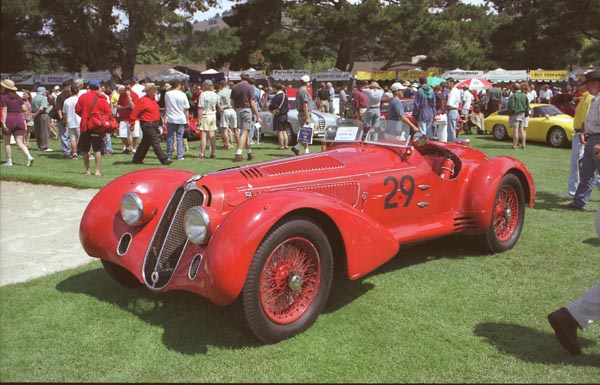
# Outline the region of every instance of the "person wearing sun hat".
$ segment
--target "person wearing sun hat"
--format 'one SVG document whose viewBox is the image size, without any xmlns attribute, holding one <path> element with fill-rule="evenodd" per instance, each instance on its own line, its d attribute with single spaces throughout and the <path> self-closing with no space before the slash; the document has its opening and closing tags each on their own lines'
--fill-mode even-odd
<svg viewBox="0 0 600 385">
<path fill-rule="evenodd" d="M 9 166 L 13 166 L 10 139 L 12 134 L 17 145 L 25 155 L 27 159 L 27 167 L 33 166 L 34 161 L 23 141 L 24 136 L 26 132 L 25 121 L 23 117 L 24 107 L 24 100 L 16 93 L 17 89 L 13 81 L 9 79 L 5 79 L 0 84 L 8 92 L 0 98 L 1 118 L 2 132 L 7 160 L 4 165 Z"/>
<path fill-rule="evenodd" d="M 36 94 L 32 99 L 31 103 L 34 116 L 34 129 L 37 146 L 39 151 L 51 151 L 53 150 L 48 148 L 48 143 L 50 124 L 49 109 L 50 111 L 48 99 L 46 95 L 47 91 L 45 87 L 41 86 L 37 88 Z"/>
<path fill-rule="evenodd" d="M 164 165 L 172 164 L 172 160 L 168 159 L 167 155 L 162 149 L 160 142 L 159 123 L 160 125 L 160 109 L 156 100 L 157 88 L 154 83 L 146 83 L 143 91 L 145 95 L 140 99 L 133 109 L 129 118 L 129 123 L 132 131 L 134 129 L 136 121 L 139 121 L 140 127 L 142 131 L 142 139 L 132 159 L 132 164 L 143 164 L 143 160 L 151 146 L 159 161 Z"/>
</svg>

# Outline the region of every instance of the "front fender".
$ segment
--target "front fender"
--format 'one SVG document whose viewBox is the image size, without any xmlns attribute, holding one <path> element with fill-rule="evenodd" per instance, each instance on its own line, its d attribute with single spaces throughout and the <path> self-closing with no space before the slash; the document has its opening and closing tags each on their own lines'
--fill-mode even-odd
<svg viewBox="0 0 600 385">
<path fill-rule="evenodd" d="M 506 174 L 511 173 L 515 174 L 521 182 L 525 196 L 525 200 L 532 209 L 534 205 L 536 193 L 535 185 L 532 177 L 525 165 L 517 159 L 505 156 L 499 156 L 488 160 L 479 166 L 473 174 L 469 183 L 469 188 L 466 195 L 467 201 L 466 211 L 474 213 L 480 226 L 485 229 L 489 226 L 491 219 L 491 214 L 496 193 L 502 179 Z"/>
<path fill-rule="evenodd" d="M 206 251 L 207 256 L 205 268 L 208 296 L 212 302 L 221 305 L 227 305 L 234 301 L 242 291 L 250 264 L 257 249 L 271 228 L 286 215 L 305 210 L 317 211 L 326 216 L 334 223 L 341 237 L 346 254 L 349 278 L 355 279 L 377 268 L 398 253 L 399 244 L 389 231 L 349 205 L 333 198 L 319 194 L 294 191 L 282 191 L 262 194 L 239 205 L 225 217 L 208 244 Z M 377 248 L 377 253 L 373 253 L 374 244 Z M 341 251 L 333 250 L 334 255 Z"/>
</svg>

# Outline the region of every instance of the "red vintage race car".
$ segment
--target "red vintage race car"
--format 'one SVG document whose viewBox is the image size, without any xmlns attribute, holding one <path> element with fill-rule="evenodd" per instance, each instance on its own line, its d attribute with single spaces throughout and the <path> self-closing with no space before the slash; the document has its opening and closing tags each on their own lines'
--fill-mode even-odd
<svg viewBox="0 0 600 385">
<path fill-rule="evenodd" d="M 123 175 L 100 190 L 87 207 L 80 224 L 80 239 L 84 249 L 90 256 L 100 258 L 107 273 L 127 288 L 141 286 L 153 292 L 185 290 L 207 298 L 219 307 L 239 302 L 250 330 L 263 342 L 272 343 L 291 337 L 309 328 L 321 313 L 329 296 L 334 268 L 345 272 L 349 280 L 355 280 L 376 269 L 398 254 L 401 246 L 459 233 L 477 238 L 493 253 L 512 248 L 520 238 L 526 206 L 533 206 L 536 192 L 532 176 L 519 160 L 504 156 L 492 158 L 460 142 L 446 143 L 435 141 L 403 139 L 390 128 L 373 136 L 371 131 L 361 140 L 362 128 L 359 122 L 341 122 L 326 133 L 324 151 L 305 155 L 228 169 L 202 175 L 169 169 L 147 169 Z"/>
</svg>

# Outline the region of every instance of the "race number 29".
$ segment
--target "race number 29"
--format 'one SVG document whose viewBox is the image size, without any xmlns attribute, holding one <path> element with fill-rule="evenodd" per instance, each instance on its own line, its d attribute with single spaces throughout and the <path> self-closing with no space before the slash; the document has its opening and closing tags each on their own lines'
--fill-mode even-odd
<svg viewBox="0 0 600 385">
<path fill-rule="evenodd" d="M 403 207 L 408 207 L 414 193 L 415 185 L 413 177 L 409 175 L 405 175 L 399 180 L 392 176 L 387 177 L 384 181 L 384 187 L 391 183 L 391 191 L 387 195 L 384 202 L 384 209 L 394 209 L 398 207 L 397 201 L 401 201 L 404 199 Z"/>
</svg>

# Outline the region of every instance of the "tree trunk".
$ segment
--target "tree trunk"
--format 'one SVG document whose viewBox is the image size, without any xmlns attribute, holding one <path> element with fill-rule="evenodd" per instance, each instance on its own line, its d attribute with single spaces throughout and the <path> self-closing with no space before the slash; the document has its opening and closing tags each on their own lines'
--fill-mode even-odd
<svg viewBox="0 0 600 385">
<path fill-rule="evenodd" d="M 337 58 L 336 63 L 334 67 L 346 72 L 351 72 L 353 68 L 354 61 L 353 57 L 354 53 L 354 48 L 352 40 L 343 40 L 340 44 L 337 54 Z"/>
</svg>

